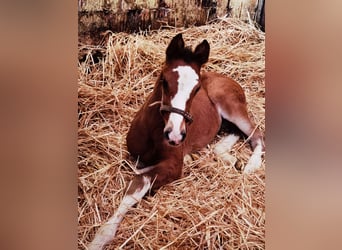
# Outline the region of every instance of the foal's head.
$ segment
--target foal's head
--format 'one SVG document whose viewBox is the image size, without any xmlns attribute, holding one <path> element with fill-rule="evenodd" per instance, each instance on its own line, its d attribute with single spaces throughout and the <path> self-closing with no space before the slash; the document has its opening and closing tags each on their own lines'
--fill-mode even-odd
<svg viewBox="0 0 342 250">
<path fill-rule="evenodd" d="M 166 62 L 161 74 L 162 88 L 162 99 L 161 112 L 165 122 L 164 135 L 170 144 L 175 146 L 183 142 L 186 136 L 187 124 L 192 123 L 192 117 L 189 112 L 193 98 L 200 87 L 200 70 L 202 65 L 208 61 L 209 52 L 210 48 L 208 42 L 205 40 L 196 47 L 194 51 L 184 46 L 184 41 L 181 34 L 177 34 L 171 41 L 166 51 Z"/>
</svg>

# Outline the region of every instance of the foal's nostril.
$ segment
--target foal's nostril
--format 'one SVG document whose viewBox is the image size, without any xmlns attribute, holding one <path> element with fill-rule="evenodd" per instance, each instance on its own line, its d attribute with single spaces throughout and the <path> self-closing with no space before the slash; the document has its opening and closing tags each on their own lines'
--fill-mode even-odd
<svg viewBox="0 0 342 250">
<path fill-rule="evenodd" d="M 170 132 L 166 131 L 164 133 L 164 138 L 168 140 L 169 140 L 169 133 Z"/>
<path fill-rule="evenodd" d="M 186 133 L 183 129 L 183 131 L 181 131 L 181 135 L 182 137 L 181 142 L 182 140 L 183 142 L 186 137 Z"/>
<path fill-rule="evenodd" d="M 164 138 L 168 140 L 169 140 L 169 133 L 173 130 L 170 128 L 166 129 L 164 131 Z"/>
</svg>

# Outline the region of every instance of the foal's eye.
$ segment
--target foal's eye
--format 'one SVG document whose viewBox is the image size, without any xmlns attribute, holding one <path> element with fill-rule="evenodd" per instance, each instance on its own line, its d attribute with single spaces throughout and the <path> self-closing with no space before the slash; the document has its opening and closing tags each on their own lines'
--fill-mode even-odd
<svg viewBox="0 0 342 250">
<path fill-rule="evenodd" d="M 167 81 L 164 79 L 163 80 L 163 87 L 166 92 L 168 92 L 169 89 Z"/>
<path fill-rule="evenodd" d="M 160 113 L 164 118 L 168 112 L 164 110 L 160 110 Z"/>
</svg>

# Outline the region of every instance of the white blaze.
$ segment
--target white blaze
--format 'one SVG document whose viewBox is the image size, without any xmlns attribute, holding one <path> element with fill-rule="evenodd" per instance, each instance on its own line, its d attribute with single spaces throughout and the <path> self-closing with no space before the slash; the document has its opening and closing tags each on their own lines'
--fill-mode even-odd
<svg viewBox="0 0 342 250">
<path fill-rule="evenodd" d="M 178 89 L 176 95 L 172 98 L 171 103 L 172 107 L 179 108 L 177 109 L 185 110 L 186 104 L 188 100 L 193 89 L 198 83 L 199 76 L 192 67 L 188 66 L 179 66 L 172 71 L 177 72 L 179 76 L 178 81 Z M 183 120 L 183 116 L 179 114 L 175 113 L 171 113 L 169 117 L 169 122 L 171 121 L 173 125 L 173 128 L 169 135 L 169 139 L 177 141 L 181 139 L 181 125 Z"/>
</svg>

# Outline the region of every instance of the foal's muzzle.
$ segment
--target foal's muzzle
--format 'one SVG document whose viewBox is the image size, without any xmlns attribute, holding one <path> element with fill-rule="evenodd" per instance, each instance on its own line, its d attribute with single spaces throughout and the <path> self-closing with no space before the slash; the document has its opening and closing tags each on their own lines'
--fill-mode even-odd
<svg viewBox="0 0 342 250">
<path fill-rule="evenodd" d="M 180 136 L 181 134 L 181 138 L 179 139 L 170 138 L 170 134 L 172 131 L 172 129 L 171 128 L 167 128 L 166 130 L 165 128 L 164 134 L 164 138 L 168 141 L 170 145 L 175 146 L 179 145 L 181 143 L 185 140 L 186 136 L 186 132 L 185 131 L 181 131 Z"/>
<path fill-rule="evenodd" d="M 168 141 L 170 145 L 175 146 L 176 146 L 183 142 L 186 136 L 186 129 L 184 125 L 177 124 L 182 127 L 180 127 L 175 130 L 174 124 L 170 123 L 170 120 L 166 125 L 165 129 L 164 130 L 164 138 Z M 191 114 L 183 110 L 167 105 L 161 104 L 160 110 L 162 113 L 165 112 L 175 113 L 181 115 L 184 119 L 186 123 L 190 124 L 193 120 Z"/>
</svg>

